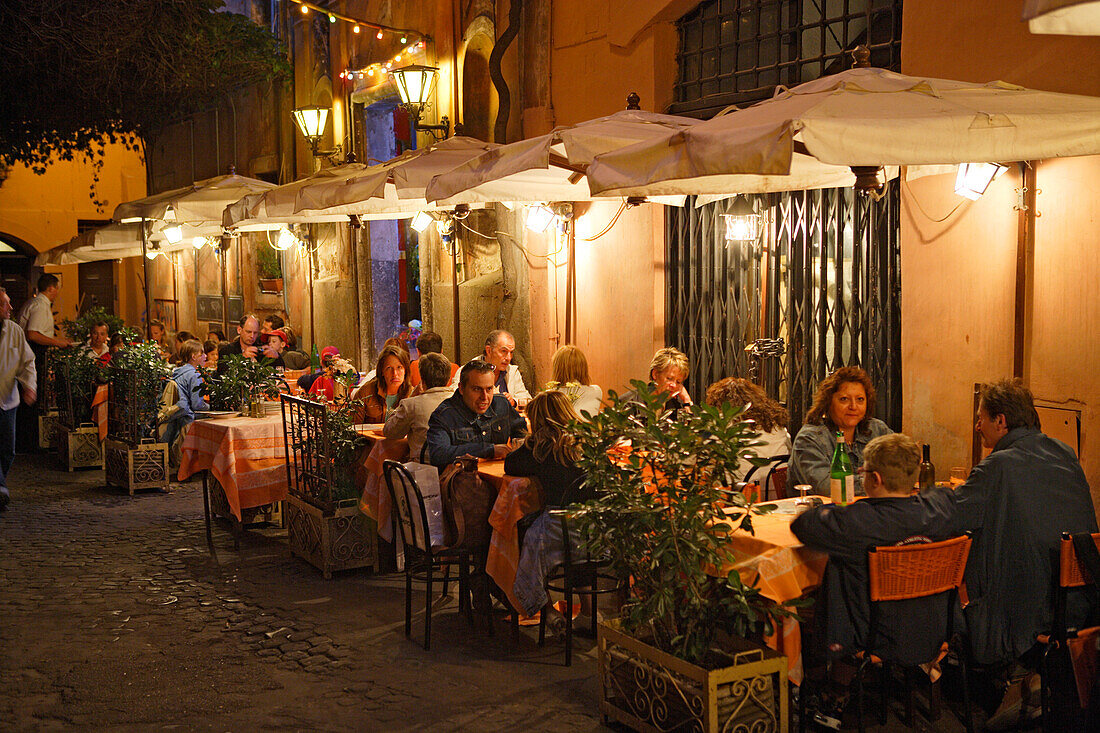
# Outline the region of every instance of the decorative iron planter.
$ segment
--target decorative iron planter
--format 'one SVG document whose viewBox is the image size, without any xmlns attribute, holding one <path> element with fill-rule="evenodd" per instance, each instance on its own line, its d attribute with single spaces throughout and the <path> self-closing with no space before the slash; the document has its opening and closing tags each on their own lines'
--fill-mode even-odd
<svg viewBox="0 0 1100 733">
<path fill-rule="evenodd" d="M 60 429 L 57 409 L 49 409 L 45 413 L 38 416 L 38 440 L 40 449 L 56 450 L 60 439 Z"/>
<path fill-rule="evenodd" d="M 100 440 L 97 426 L 93 423 L 85 423 L 70 430 L 61 429 L 59 433 L 58 448 L 58 456 L 65 468 L 70 471 L 79 468 L 93 468 L 102 469 L 104 463 L 103 446 Z"/>
<path fill-rule="evenodd" d="M 132 497 L 135 490 L 152 489 L 167 489 L 170 479 L 167 444 L 145 439 L 136 447 L 132 447 L 126 443 L 112 440 L 107 440 L 104 446 L 106 479 L 108 485 L 127 489 Z"/>
<path fill-rule="evenodd" d="M 635 730 L 650 732 L 686 730 L 714 733 L 721 731 L 751 731 L 787 733 L 788 728 L 787 659 L 775 652 L 742 639 L 733 639 L 734 648 L 727 650 L 731 666 L 714 669 L 705 669 L 672 656 L 620 631 L 618 621 L 611 621 L 598 626 L 598 668 L 601 692 L 600 709 L 602 714 Z"/>
<path fill-rule="evenodd" d="M 323 572 L 325 579 L 330 579 L 334 571 L 365 567 L 378 568 L 378 547 L 376 523 L 360 512 L 356 499 L 336 505 L 334 513 L 327 515 L 319 508 L 291 494 L 285 505 L 285 515 L 291 553 L 307 561 Z"/>
</svg>

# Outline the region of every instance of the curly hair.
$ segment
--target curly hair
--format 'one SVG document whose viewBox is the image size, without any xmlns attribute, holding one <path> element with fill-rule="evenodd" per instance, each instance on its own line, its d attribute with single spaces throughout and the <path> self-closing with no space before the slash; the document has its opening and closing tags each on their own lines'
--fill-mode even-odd
<svg viewBox="0 0 1100 733">
<path fill-rule="evenodd" d="M 548 391 L 537 394 L 527 406 L 527 414 L 530 420 L 531 432 L 525 442 L 537 462 L 542 463 L 552 457 L 555 462 L 564 465 L 573 464 L 580 456 L 580 448 L 576 443 L 574 436 L 566 429 L 567 423 L 581 419 L 567 396 L 559 391 Z"/>
<path fill-rule="evenodd" d="M 875 411 L 876 393 L 874 386 L 867 372 L 858 366 L 845 366 L 836 370 L 819 384 L 811 406 L 806 414 L 804 422 L 808 424 L 819 425 L 824 423 L 833 424 L 828 412 L 834 394 L 846 383 L 856 383 L 863 386 L 866 397 L 866 413 L 857 427 L 861 432 L 867 430 Z"/>
<path fill-rule="evenodd" d="M 769 397 L 759 385 L 743 378 L 729 377 L 710 385 L 706 391 L 706 404 L 717 406 L 726 403 L 738 406 L 750 405 L 743 418 L 754 420 L 759 428 L 764 432 L 771 432 L 779 428 L 785 428 L 789 422 L 789 412 L 777 402 Z"/>
</svg>

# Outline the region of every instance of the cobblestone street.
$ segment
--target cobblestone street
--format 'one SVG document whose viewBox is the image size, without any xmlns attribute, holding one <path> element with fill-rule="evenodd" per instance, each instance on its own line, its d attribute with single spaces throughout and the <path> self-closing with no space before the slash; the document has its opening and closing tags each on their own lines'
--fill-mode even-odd
<svg viewBox="0 0 1100 733">
<path fill-rule="evenodd" d="M 265 728 L 325 730 L 599 730 L 593 642 L 579 639 L 573 668 L 565 668 L 560 644 L 537 648 L 535 626 L 515 639 L 502 621 L 491 638 L 482 623 L 474 630 L 456 612 L 453 598 L 433 616 L 431 653 L 421 648 L 422 611 L 414 614 L 414 638 L 403 636 L 404 576 L 351 571 L 325 581 L 319 571 L 287 553 L 284 530 L 264 528 L 247 532 L 237 553 L 226 524 L 213 528 L 220 566 L 213 565 L 204 542 L 201 483 L 173 484 L 170 493 L 146 492 L 131 498 L 120 489 L 103 487 L 102 471 L 64 473 L 51 455 L 19 456 L 9 479 L 13 501 L 0 520 L 0 730 L 80 728 L 247 730 Z"/>
</svg>

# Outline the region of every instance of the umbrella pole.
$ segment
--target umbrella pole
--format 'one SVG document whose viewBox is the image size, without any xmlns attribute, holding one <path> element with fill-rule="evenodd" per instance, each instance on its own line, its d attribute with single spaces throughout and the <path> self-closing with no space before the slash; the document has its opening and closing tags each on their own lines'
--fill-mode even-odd
<svg viewBox="0 0 1100 733">
<path fill-rule="evenodd" d="M 229 331 L 228 324 L 228 296 L 227 273 L 227 263 L 228 249 L 231 243 L 228 239 L 223 237 L 222 242 L 223 246 L 220 248 L 221 278 L 222 314 L 222 325 L 223 335 L 228 336 Z"/>
<path fill-rule="evenodd" d="M 313 255 L 312 246 L 314 242 L 314 233 L 313 226 L 311 223 L 308 227 L 308 235 L 310 242 L 310 246 L 307 246 L 306 250 L 308 274 L 309 292 L 310 330 L 310 340 L 312 345 L 316 345 L 317 341 L 316 337 L 314 313 L 314 288 Z"/>
<path fill-rule="evenodd" d="M 146 312 L 145 323 L 146 338 L 151 340 L 151 334 L 152 304 L 149 277 L 149 260 L 147 256 L 146 219 L 143 216 L 141 223 L 142 245 L 142 256 L 144 284 Z"/>
<path fill-rule="evenodd" d="M 458 232 L 456 227 L 452 240 L 452 249 L 451 253 L 452 265 L 452 304 L 453 334 L 456 363 L 462 364 L 460 350 L 460 334 L 459 315 L 460 311 L 459 302 L 459 290 L 457 260 L 458 240 Z"/>
</svg>

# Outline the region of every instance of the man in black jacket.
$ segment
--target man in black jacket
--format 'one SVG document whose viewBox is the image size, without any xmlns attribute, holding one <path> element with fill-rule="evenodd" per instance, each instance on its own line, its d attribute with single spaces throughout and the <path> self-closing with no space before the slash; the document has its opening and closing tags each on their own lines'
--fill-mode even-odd
<svg viewBox="0 0 1100 733">
<path fill-rule="evenodd" d="M 226 364 L 223 357 L 234 355 L 243 355 L 255 361 L 260 361 L 268 358 L 267 364 L 278 367 L 283 365 L 282 357 L 278 354 L 263 347 L 258 343 L 262 325 L 255 315 L 249 314 L 242 317 L 237 328 L 238 338 L 219 347 L 218 372 L 224 372 Z"/>
<path fill-rule="evenodd" d="M 844 507 L 828 504 L 808 510 L 794 520 L 790 529 L 806 546 L 829 554 L 823 585 L 823 602 L 815 614 L 830 652 L 851 652 L 865 645 L 870 624 L 867 560 L 869 547 L 945 540 L 955 535 L 955 505 L 947 489 L 935 489 L 912 496 L 918 473 L 922 453 L 915 441 L 901 433 L 875 437 L 866 447 L 861 470 L 867 497 Z M 939 650 L 949 610 L 945 599 L 939 604 L 920 599 L 881 603 L 873 651 L 901 664 L 919 664 L 932 661 Z"/>
</svg>

